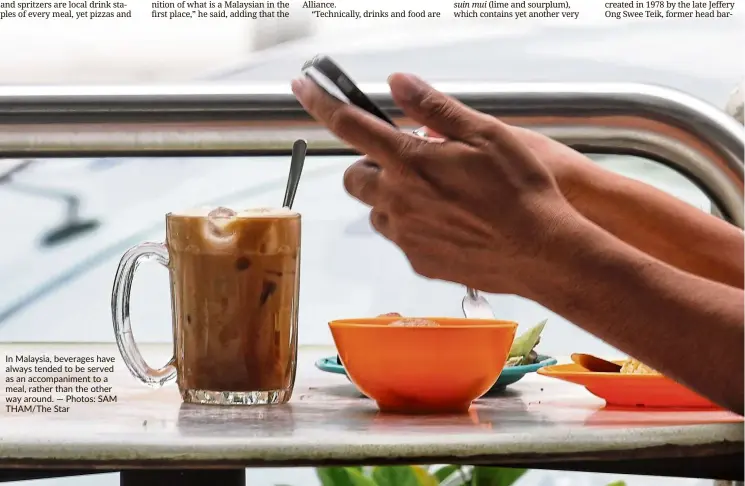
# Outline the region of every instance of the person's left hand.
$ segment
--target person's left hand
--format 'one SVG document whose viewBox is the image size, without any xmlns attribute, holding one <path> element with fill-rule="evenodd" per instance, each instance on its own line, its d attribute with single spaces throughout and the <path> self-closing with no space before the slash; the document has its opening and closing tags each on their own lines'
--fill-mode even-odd
<svg viewBox="0 0 745 486">
<path fill-rule="evenodd" d="M 371 206 L 371 223 L 376 230 L 401 248 L 416 272 L 423 276 L 459 283 L 488 292 L 517 294 L 529 297 L 532 283 L 545 277 L 545 264 L 566 243 L 557 241 L 557 235 L 576 214 L 559 190 L 550 172 L 527 146 L 518 139 L 507 125 L 492 117 L 473 110 L 410 75 L 393 75 L 389 81 L 394 100 L 411 119 L 442 135 L 444 139 L 433 140 L 402 132 L 356 107 L 339 102 L 307 79 L 293 81 L 293 91 L 306 110 L 339 137 L 369 157 L 354 163 L 345 174 L 345 186 L 351 195 Z"/>
<path fill-rule="evenodd" d="M 513 125 L 506 125 L 517 140 L 531 150 L 536 157 L 547 167 L 555 179 L 563 196 L 581 212 L 584 190 L 587 186 L 592 184 L 593 180 L 597 175 L 597 166 L 589 158 L 566 145 L 536 131 Z M 421 127 L 415 131 L 433 140 L 442 140 L 444 137 L 428 127 Z M 584 202 L 592 204 L 591 200 Z"/>
</svg>

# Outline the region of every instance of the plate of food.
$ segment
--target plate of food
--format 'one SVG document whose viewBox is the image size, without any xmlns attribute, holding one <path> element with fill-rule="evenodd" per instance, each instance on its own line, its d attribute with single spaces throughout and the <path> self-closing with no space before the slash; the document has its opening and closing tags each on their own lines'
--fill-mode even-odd
<svg viewBox="0 0 745 486">
<path fill-rule="evenodd" d="M 584 386 L 591 394 L 605 400 L 607 406 L 627 408 L 637 407 L 687 409 L 722 409 L 716 404 L 660 373 L 643 363 L 631 357 L 624 360 L 607 360 L 584 354 L 572 354 L 573 363 L 548 366 L 539 370 L 538 374 Z"/>
<path fill-rule="evenodd" d="M 529 373 L 533 373 L 546 366 L 556 364 L 557 360 L 551 357 L 538 353 L 535 348 L 539 344 L 541 335 L 546 323 L 544 320 L 516 338 L 513 341 L 503 368 L 496 382 L 492 385 L 487 394 L 503 390 L 504 388 L 517 382 Z M 315 366 L 322 371 L 342 375 L 349 377 L 340 357 L 336 355 L 322 358 L 316 361 Z M 395 313 L 378 316 L 378 318 L 400 318 L 399 322 L 394 319 L 388 326 L 433 327 L 432 322 L 422 319 L 407 319 Z"/>
</svg>

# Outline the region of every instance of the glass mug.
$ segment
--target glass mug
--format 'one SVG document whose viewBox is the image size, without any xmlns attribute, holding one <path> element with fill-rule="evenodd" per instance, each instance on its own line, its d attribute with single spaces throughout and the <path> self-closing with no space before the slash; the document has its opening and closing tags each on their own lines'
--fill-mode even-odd
<svg viewBox="0 0 745 486">
<path fill-rule="evenodd" d="M 122 257 L 117 270 L 112 291 L 112 318 L 117 345 L 124 361 L 133 376 L 148 386 L 159 388 L 176 380 L 183 402 L 222 405 L 253 405 L 286 403 L 292 395 L 296 373 L 301 219 L 299 214 L 286 209 L 262 209 L 237 212 L 224 208 L 166 214 L 166 243 L 142 243 L 128 250 Z M 129 309 L 131 288 L 137 266 L 144 260 L 153 260 L 168 268 L 170 276 L 174 349 L 173 358 L 161 369 L 152 369 L 141 356 L 131 330 Z"/>
</svg>

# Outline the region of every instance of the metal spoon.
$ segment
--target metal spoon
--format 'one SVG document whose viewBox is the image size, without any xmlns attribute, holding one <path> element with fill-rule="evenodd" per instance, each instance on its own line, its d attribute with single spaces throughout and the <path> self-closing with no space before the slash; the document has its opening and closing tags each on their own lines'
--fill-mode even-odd
<svg viewBox="0 0 745 486">
<path fill-rule="evenodd" d="M 286 189 L 283 202 L 283 207 L 291 209 L 295 198 L 304 164 L 307 151 L 307 143 L 304 139 L 299 139 L 294 142 L 292 149 L 291 161 Z"/>
<path fill-rule="evenodd" d="M 462 309 L 465 317 L 471 319 L 495 319 L 495 316 L 487 300 L 482 296 L 480 296 L 477 290 L 467 287 L 467 293 L 462 302 Z"/>
</svg>

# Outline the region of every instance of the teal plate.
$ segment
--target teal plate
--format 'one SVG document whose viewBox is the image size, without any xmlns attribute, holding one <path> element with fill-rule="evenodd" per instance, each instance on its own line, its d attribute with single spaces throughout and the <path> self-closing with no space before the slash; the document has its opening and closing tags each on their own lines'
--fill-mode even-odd
<svg viewBox="0 0 745 486">
<path fill-rule="evenodd" d="M 494 386 L 487 393 L 498 391 L 517 382 L 527 374 L 532 373 L 543 367 L 556 364 L 557 359 L 544 355 L 538 355 L 538 362 L 528 365 L 505 367 Z M 319 359 L 314 365 L 322 371 L 337 374 L 341 374 L 346 376 L 346 371 L 336 356 Z"/>
</svg>

